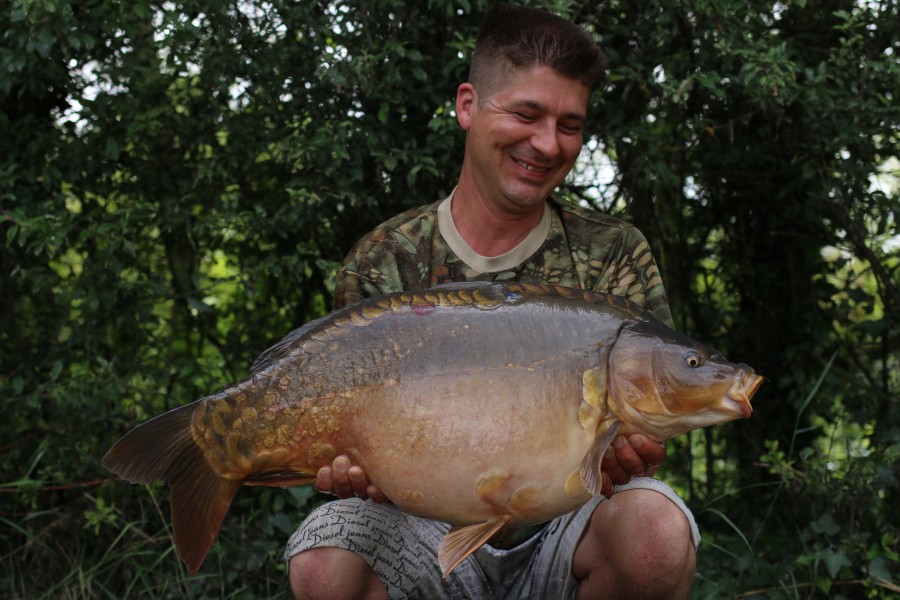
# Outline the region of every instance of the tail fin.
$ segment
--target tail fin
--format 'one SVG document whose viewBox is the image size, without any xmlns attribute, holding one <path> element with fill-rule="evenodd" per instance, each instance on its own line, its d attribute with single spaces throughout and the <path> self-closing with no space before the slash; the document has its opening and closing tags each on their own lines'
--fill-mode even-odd
<svg viewBox="0 0 900 600">
<path fill-rule="evenodd" d="M 196 574 L 206 557 L 241 481 L 222 478 L 210 466 L 192 437 L 190 424 L 198 401 L 165 413 L 146 422 L 127 433 L 109 450 L 102 460 L 104 467 L 130 482 L 148 484 L 157 480 L 165 481 L 171 485 L 171 513 L 176 549 L 192 574 Z"/>
</svg>

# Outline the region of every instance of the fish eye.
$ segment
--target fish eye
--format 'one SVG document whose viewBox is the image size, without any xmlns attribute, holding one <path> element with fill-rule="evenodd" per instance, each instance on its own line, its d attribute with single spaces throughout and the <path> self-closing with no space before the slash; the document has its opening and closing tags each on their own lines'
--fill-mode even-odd
<svg viewBox="0 0 900 600">
<path fill-rule="evenodd" d="M 703 364 L 702 357 L 698 353 L 692 352 L 685 355 L 685 361 L 688 366 L 692 368 L 697 368 Z"/>
</svg>

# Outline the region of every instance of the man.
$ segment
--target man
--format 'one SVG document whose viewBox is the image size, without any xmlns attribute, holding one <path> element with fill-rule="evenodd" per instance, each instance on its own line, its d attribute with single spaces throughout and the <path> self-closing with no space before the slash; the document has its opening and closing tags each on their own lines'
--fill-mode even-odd
<svg viewBox="0 0 900 600">
<path fill-rule="evenodd" d="M 629 297 L 671 324 L 665 291 L 646 241 L 637 229 L 617 219 L 563 203 L 550 195 L 571 170 L 580 151 L 589 96 L 601 80 L 606 63 L 599 49 L 580 28 L 548 13 L 527 8 L 499 7 L 487 15 L 477 39 L 468 82 L 459 85 L 456 103 L 457 120 L 467 135 L 463 164 L 456 188 L 447 199 L 396 216 L 362 239 L 350 253 L 339 272 L 335 293 L 335 308 L 372 296 L 395 291 L 422 289 L 450 281 L 507 280 L 550 283 L 609 292 Z M 297 598 L 656 598 L 686 598 L 691 586 L 699 537 L 690 512 L 667 486 L 648 477 L 632 477 L 650 472 L 665 458 L 663 447 L 637 434 L 617 439 L 602 463 L 604 494 L 579 509 L 535 530 L 515 531 L 480 548 L 444 580 L 436 562 L 437 546 L 448 525 L 404 515 L 369 483 L 362 469 L 341 456 L 318 474 L 317 487 L 342 497 L 312 513 L 290 540 L 286 551 L 292 588 Z"/>
</svg>

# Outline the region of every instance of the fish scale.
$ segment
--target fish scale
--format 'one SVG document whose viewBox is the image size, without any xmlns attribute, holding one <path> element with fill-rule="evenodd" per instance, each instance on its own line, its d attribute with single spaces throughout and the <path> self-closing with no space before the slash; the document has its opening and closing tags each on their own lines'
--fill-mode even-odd
<svg viewBox="0 0 900 600">
<path fill-rule="evenodd" d="M 409 514 L 449 522 L 454 526 L 441 543 L 439 561 L 445 575 L 500 529 L 545 521 L 578 508 L 601 490 L 600 459 L 615 435 L 640 432 L 659 442 L 685 431 L 751 415 L 750 399 L 763 380 L 748 366 L 729 362 L 711 349 L 667 327 L 637 305 L 616 296 L 562 287 L 523 284 L 469 283 L 380 296 L 343 309 L 294 330 L 257 359 L 247 379 L 223 391 L 164 414 L 133 429 L 110 449 L 102 464 L 124 479 L 145 484 L 161 478 L 172 486 L 172 516 L 176 548 L 193 574 L 201 565 L 240 484 L 282 486 L 313 483 L 317 470 L 345 453 L 391 501 Z"/>
</svg>

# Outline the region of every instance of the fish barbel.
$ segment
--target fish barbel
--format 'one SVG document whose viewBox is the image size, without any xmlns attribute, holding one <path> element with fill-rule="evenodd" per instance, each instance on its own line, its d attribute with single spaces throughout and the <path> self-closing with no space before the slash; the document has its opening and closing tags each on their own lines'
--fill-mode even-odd
<svg viewBox="0 0 900 600">
<path fill-rule="evenodd" d="M 750 399 L 764 379 L 746 365 L 731 363 L 711 349 L 666 326 L 632 302 L 607 294 L 544 285 L 475 283 L 443 286 L 422 292 L 403 292 L 369 299 L 302 326 L 260 356 L 247 379 L 230 388 L 158 416 L 129 431 L 107 452 L 102 464 L 123 479 L 140 484 L 162 479 L 171 485 L 171 508 L 175 545 L 192 574 L 198 571 L 240 485 L 292 486 L 313 483 L 318 469 L 345 453 L 396 506 L 411 514 L 454 524 L 442 542 L 438 560 L 445 575 L 502 528 L 543 522 L 580 507 L 601 489 L 600 460 L 614 436 L 640 432 L 659 442 L 689 430 L 751 416 Z"/>
</svg>

